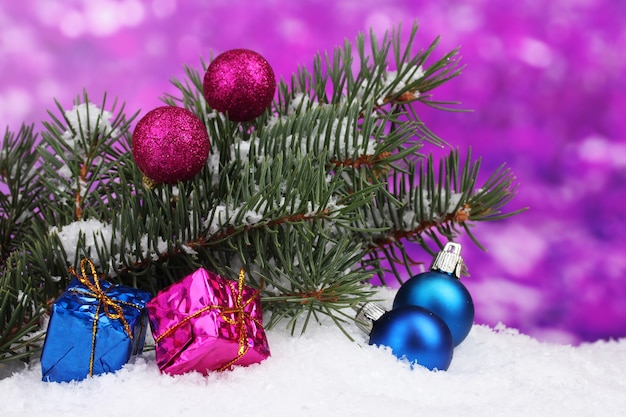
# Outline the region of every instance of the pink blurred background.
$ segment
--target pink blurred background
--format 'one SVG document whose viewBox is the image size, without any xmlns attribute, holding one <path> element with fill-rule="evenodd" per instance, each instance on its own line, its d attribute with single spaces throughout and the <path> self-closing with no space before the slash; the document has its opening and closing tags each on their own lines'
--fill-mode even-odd
<svg viewBox="0 0 626 417">
<path fill-rule="evenodd" d="M 54 97 L 68 109 L 84 88 L 97 103 L 105 92 L 126 102 L 130 113 L 141 108 L 141 115 L 159 105 L 162 94 L 175 91 L 168 81 L 173 77 L 183 78 L 183 64 L 200 67 L 200 59 L 238 46 L 256 50 L 268 59 L 278 76 L 287 78 L 300 65 L 310 66 L 314 53 L 328 50 L 372 27 L 379 36 L 401 21 L 407 30 L 416 18 L 420 24 L 418 43 L 424 47 L 441 34 L 440 55 L 459 45 L 466 68 L 462 76 L 435 92 L 437 100 L 458 100 L 473 113 L 444 113 L 423 109 L 422 116 L 429 127 L 455 147 L 473 148 L 475 156 L 482 156 L 485 175 L 504 162 L 514 170 L 520 182 L 520 192 L 510 208 L 531 207 L 526 213 L 506 221 L 476 226 L 476 235 L 490 251 L 484 253 L 464 239 L 464 253 L 472 276 L 464 280 L 477 304 L 476 322 L 490 324 L 501 322 L 542 340 L 569 343 L 626 336 L 626 209 L 626 119 L 623 115 L 626 104 L 626 3 L 622 0 L 469 0 L 463 1 L 373 0 L 227 0 L 38 0 L 0 2 L 0 127 L 18 130 L 22 122 L 39 124 L 48 109 L 55 110 Z"/>
</svg>

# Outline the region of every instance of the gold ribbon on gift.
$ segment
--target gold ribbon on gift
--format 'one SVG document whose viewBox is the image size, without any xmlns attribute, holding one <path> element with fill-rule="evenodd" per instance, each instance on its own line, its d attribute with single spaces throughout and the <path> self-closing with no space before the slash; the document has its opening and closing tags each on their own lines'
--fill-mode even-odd
<svg viewBox="0 0 626 417">
<path fill-rule="evenodd" d="M 115 320 L 119 320 L 122 324 L 127 335 L 132 339 L 133 335 L 129 325 L 124 315 L 122 304 L 130 306 L 140 310 L 142 307 L 138 305 L 124 301 L 114 300 L 105 293 L 108 291 L 101 288 L 99 276 L 92 261 L 86 258 L 82 258 L 80 264 L 81 275 L 77 274 L 74 268 L 70 267 L 69 272 L 77 278 L 81 284 L 86 287 L 88 291 L 74 288 L 68 291 L 75 293 L 92 297 L 97 299 L 98 303 L 95 314 L 92 330 L 92 339 L 89 368 L 89 376 L 93 376 L 93 371 L 95 356 L 95 350 L 97 327 L 101 307 L 108 318 Z M 93 277 L 93 283 L 88 277 L 87 265 Z"/>
<path fill-rule="evenodd" d="M 187 316 L 165 331 L 154 340 L 157 344 L 162 340 L 188 321 L 210 310 L 221 310 L 220 316 L 226 323 L 237 326 L 239 335 L 239 344 L 237 357 L 228 362 L 216 370 L 219 372 L 226 370 L 232 366 L 246 354 L 249 348 L 247 341 L 248 336 L 245 324 L 246 319 L 251 320 L 260 326 L 262 326 L 260 321 L 245 312 L 245 308 L 254 301 L 259 292 L 258 290 L 247 300 L 243 301 L 243 294 L 245 275 L 245 269 L 241 268 L 240 270 L 234 307 L 226 307 L 218 305 L 208 305 Z M 234 318 L 230 317 L 234 314 Z"/>
</svg>

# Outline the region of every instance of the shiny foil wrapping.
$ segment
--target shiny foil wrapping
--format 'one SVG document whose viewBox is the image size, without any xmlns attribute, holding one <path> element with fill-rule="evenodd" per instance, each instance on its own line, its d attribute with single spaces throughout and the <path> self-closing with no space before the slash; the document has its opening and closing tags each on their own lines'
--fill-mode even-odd
<svg viewBox="0 0 626 417">
<path fill-rule="evenodd" d="M 160 292 L 147 305 L 149 321 L 156 344 L 156 362 L 161 371 L 170 374 L 179 374 L 196 371 L 205 375 L 212 371 L 220 371 L 228 369 L 234 365 L 244 366 L 260 362 L 269 356 L 270 352 L 262 322 L 262 315 L 260 299 L 256 290 L 243 285 L 243 275 L 238 282 L 230 280 L 201 268 Z"/>
<path fill-rule="evenodd" d="M 107 298 L 105 303 L 96 294 L 75 278 L 53 305 L 41 357 L 43 380 L 58 382 L 81 380 L 91 375 L 96 375 L 119 370 L 132 356 L 142 352 L 147 328 L 147 314 L 145 308 L 146 303 L 152 296 L 148 292 L 103 281 L 99 282 L 98 287 Z M 117 311 L 122 311 L 124 320 L 117 318 Z M 118 306 L 121 310 L 114 310 L 112 303 Z"/>
</svg>

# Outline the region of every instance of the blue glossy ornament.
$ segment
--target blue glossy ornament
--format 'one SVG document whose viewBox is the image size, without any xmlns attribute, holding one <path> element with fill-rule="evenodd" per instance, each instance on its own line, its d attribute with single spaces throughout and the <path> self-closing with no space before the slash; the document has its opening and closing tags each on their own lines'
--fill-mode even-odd
<svg viewBox="0 0 626 417">
<path fill-rule="evenodd" d="M 433 312 L 443 320 L 450 329 L 455 346 L 459 345 L 466 337 L 470 331 L 474 320 L 474 303 L 469 292 L 459 279 L 448 273 L 436 271 L 429 271 L 415 276 L 408 280 L 399 288 L 393 303 L 393 310 L 410 306 L 418 306 Z"/>
<path fill-rule="evenodd" d="M 401 359 L 406 358 L 413 364 L 418 364 L 432 370 L 447 370 L 452 360 L 454 346 L 452 336 L 449 329 L 443 321 L 431 312 L 423 308 L 414 306 L 410 306 L 386 312 L 374 322 L 371 330 L 369 342 L 370 345 L 382 345 L 390 347 L 394 355 Z"/>
</svg>

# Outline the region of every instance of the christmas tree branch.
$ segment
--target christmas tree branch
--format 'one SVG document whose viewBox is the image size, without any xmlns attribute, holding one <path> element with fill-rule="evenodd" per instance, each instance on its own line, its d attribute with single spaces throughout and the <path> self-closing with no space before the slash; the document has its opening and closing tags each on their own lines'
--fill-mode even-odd
<svg viewBox="0 0 626 417">
<path fill-rule="evenodd" d="M 400 37 L 401 27 L 379 40 L 370 32 L 368 49 L 363 35 L 328 54 L 315 56 L 312 72 L 302 67 L 286 82 L 281 80 L 275 102 L 253 122 L 237 123 L 208 106 L 204 97 L 202 73 L 208 67 L 203 60 L 201 71 L 185 67 L 185 79 L 172 81 L 179 93 L 162 97 L 165 104 L 187 108 L 204 122 L 212 145 L 206 166 L 191 180 L 147 189 L 131 152 L 131 125 L 135 116 L 127 117 L 123 105 L 106 110 L 106 95 L 99 106 L 89 101 L 86 92 L 66 111 L 56 102 L 60 117 L 51 112 L 38 143 L 31 128 L 23 128 L 16 137 L 7 132 L 0 158 L 0 175 L 10 191 L 0 197 L 0 242 L 4 265 L 0 279 L 0 358 L 29 357 L 39 343 L 27 338 L 41 334 L 39 323 L 49 305 L 69 283 L 68 265 L 77 268 L 81 258 L 91 258 L 100 272 L 112 281 L 146 289 L 154 294 L 202 266 L 234 279 L 242 266 L 247 270 L 247 283 L 260 290 L 269 328 L 285 319 L 294 333 L 327 316 L 341 327 L 350 317 L 345 308 L 374 297 L 367 282 L 375 275 L 403 280 L 419 262 L 414 249 L 430 252 L 464 232 L 475 240 L 470 228 L 475 222 L 498 220 L 517 213 L 503 210 L 516 193 L 515 177 L 503 166 L 478 187 L 480 160 L 474 160 L 469 152 L 461 164 L 458 150 L 437 163 L 421 154 L 425 142 L 445 145 L 419 118 L 417 104 L 440 108 L 452 103 L 432 100 L 431 91 L 461 73 L 457 49 L 434 58 L 438 38 L 424 50 L 414 51 L 418 25 L 413 25 L 406 43 Z"/>
<path fill-rule="evenodd" d="M 488 179 L 482 187 L 477 188 L 476 182 L 480 169 L 480 160 L 472 160 L 471 151 L 468 152 L 463 165 L 461 165 L 459 151 L 456 150 L 437 164 L 430 158 L 418 165 L 409 164 L 406 171 L 395 170 L 388 178 L 390 186 L 380 191 L 376 198 L 377 210 L 367 213 L 362 218 L 366 220 L 363 228 L 370 226 L 382 228 L 383 232 L 368 234 L 356 234 L 363 237 L 369 249 L 369 261 L 377 264 L 381 258 L 391 262 L 394 276 L 401 282 L 406 277 L 414 274 L 412 268 L 421 263 L 413 261 L 408 254 L 405 243 L 414 242 L 433 254 L 444 246 L 445 241 L 454 240 L 464 230 L 475 240 L 469 229 L 473 222 L 497 220 L 523 211 L 523 209 L 512 213 L 501 213 L 500 208 L 514 197 L 516 191 L 515 178 L 509 170 L 502 167 Z M 435 251 L 426 243 L 425 236 L 436 244 Z M 405 270 L 404 274 L 396 268 L 395 264 L 402 264 Z M 384 269 L 380 268 L 378 275 L 385 282 Z M 382 257 L 376 252 L 383 252 Z"/>
<path fill-rule="evenodd" d="M 130 124 L 135 116 L 126 119 L 123 103 L 115 115 L 117 100 L 113 103 L 111 111 L 104 110 L 106 103 L 106 94 L 103 99 L 101 108 L 90 102 L 86 92 L 82 96 L 77 98 L 72 110 L 64 111 L 60 103 L 56 102 L 58 109 L 63 115 L 62 121 L 49 112 L 53 122 L 43 122 L 45 130 L 42 134 L 42 143 L 38 148 L 42 161 L 42 168 L 46 174 L 40 177 L 44 185 L 52 194 L 52 200 L 39 200 L 44 206 L 42 210 L 49 224 L 64 224 L 70 221 L 102 216 L 113 212 L 115 198 L 110 198 L 115 191 L 110 189 L 115 183 L 109 179 L 115 178 L 115 163 L 128 148 L 119 148 L 123 142 L 119 140 L 121 135 L 128 135 Z M 104 207 L 108 207 L 108 212 L 100 209 Z"/>
<path fill-rule="evenodd" d="M 20 246 L 29 232 L 32 222 L 38 221 L 36 201 L 41 190 L 39 185 L 35 179 L 37 175 L 38 161 L 37 155 L 34 149 L 38 139 L 32 127 L 23 125 L 16 135 L 7 129 L 4 136 L 0 153 L 0 187 L 2 191 L 0 195 L 0 266 L 1 268 L 10 253 Z"/>
</svg>

